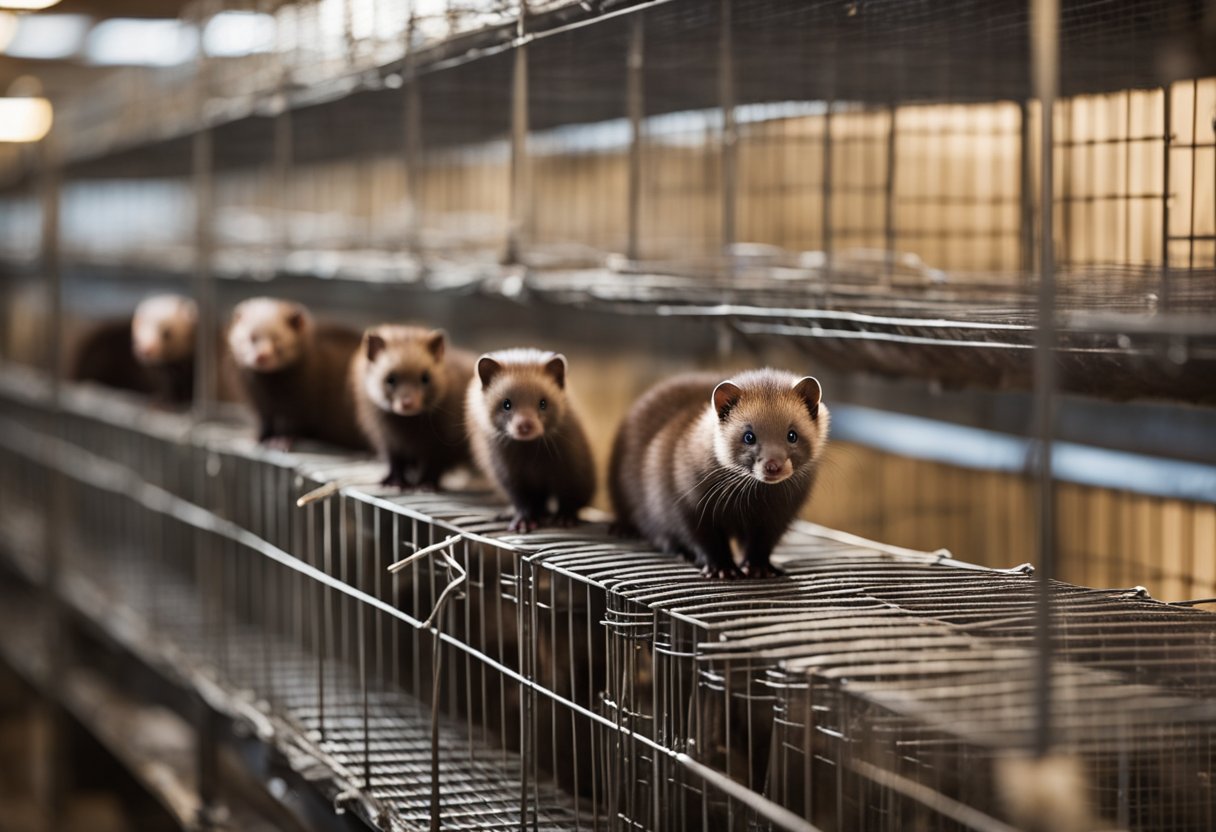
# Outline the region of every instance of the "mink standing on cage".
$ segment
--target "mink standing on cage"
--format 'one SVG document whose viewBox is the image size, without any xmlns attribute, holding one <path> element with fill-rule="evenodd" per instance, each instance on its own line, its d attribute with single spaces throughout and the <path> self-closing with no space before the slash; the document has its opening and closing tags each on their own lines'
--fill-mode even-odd
<svg viewBox="0 0 1216 832">
<path fill-rule="evenodd" d="M 727 381 L 704 374 L 682 375 L 664 382 L 649 390 L 628 413 L 614 441 L 609 479 L 612 499 L 621 530 L 638 531 L 663 551 L 688 557 L 709 577 L 768 576 L 778 573 L 770 564 L 770 554 L 811 492 L 828 432 L 829 413 L 821 401 L 821 388 L 816 379 L 770 369 L 744 372 Z M 735 564 L 732 541 L 742 549 L 742 570 Z"/>
<path fill-rule="evenodd" d="M 193 391 L 197 310 L 192 299 L 174 294 L 150 296 L 140 302 L 131 318 L 103 323 L 94 328 L 75 349 L 70 375 L 73 379 L 96 382 L 111 387 L 145 393 L 161 401 L 176 404 L 189 402 Z"/>
<path fill-rule="evenodd" d="M 533 349 L 512 349 L 485 354 L 478 359 L 477 376 L 468 386 L 466 416 L 471 447 L 478 466 L 509 499 L 515 512 L 509 527 L 511 531 L 533 531 L 547 516 L 560 526 L 577 523 L 579 510 L 589 503 L 595 491 L 594 460 L 584 431 L 566 390 L 567 363 L 563 355 Z"/>
<path fill-rule="evenodd" d="M 259 419 L 259 441 L 279 447 L 289 447 L 294 439 L 305 438 L 318 440 L 353 449 L 366 449 L 367 445 L 357 424 L 347 378 L 351 361 L 362 340 L 359 333 L 346 328 L 314 322 L 307 310 L 299 304 L 272 298 L 256 298 L 242 302 L 234 310 L 228 332 L 229 351 L 243 393 Z"/>
<path fill-rule="evenodd" d="M 444 331 L 417 327 L 384 325 L 367 331 L 353 361 L 350 376 L 360 427 L 375 450 L 388 462 L 389 470 L 381 484 L 400 487 L 419 486 L 437 488 L 443 473 L 470 460 L 469 446 L 465 432 L 463 406 L 465 391 L 473 374 L 473 354 L 450 348 Z"/>
</svg>

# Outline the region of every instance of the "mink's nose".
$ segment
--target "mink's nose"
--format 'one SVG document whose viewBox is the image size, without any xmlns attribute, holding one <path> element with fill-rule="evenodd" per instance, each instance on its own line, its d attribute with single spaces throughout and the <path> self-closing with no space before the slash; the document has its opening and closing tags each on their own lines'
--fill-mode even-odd
<svg viewBox="0 0 1216 832">
<path fill-rule="evenodd" d="M 532 434 L 534 427 L 532 421 L 520 420 L 516 426 L 516 433 L 521 437 L 527 437 Z"/>
<path fill-rule="evenodd" d="M 774 476 L 782 472 L 784 466 L 782 463 L 774 459 L 769 459 L 764 462 L 763 468 L 765 475 Z"/>
</svg>

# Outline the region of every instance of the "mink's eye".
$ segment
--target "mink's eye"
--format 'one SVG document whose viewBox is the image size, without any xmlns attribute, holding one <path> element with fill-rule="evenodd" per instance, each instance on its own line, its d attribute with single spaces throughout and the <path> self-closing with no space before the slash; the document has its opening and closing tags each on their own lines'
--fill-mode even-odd
<svg viewBox="0 0 1216 832">
<path fill-rule="evenodd" d="M 167 342 L 170 338 L 170 331 L 167 327 L 161 330 L 161 337 L 163 341 Z"/>
<path fill-rule="evenodd" d="M 742 437 L 744 444 L 750 445 L 754 445 L 756 442 L 756 438 L 755 433 L 749 430 L 744 433 Z"/>
<path fill-rule="evenodd" d="M 502 409 L 505 411 L 509 411 L 511 408 L 511 402 L 509 399 L 505 399 L 502 404 Z"/>
<path fill-rule="evenodd" d="M 541 398 L 538 406 L 541 411 L 547 409 L 547 402 L 545 398 Z"/>
<path fill-rule="evenodd" d="M 795 444 L 798 439 L 798 435 L 795 431 L 791 429 L 787 435 L 788 442 L 791 444 Z"/>
<path fill-rule="evenodd" d="M 387 387 L 391 388 L 395 386 L 397 382 L 397 378 L 395 373 L 390 373 L 385 376 L 384 381 Z"/>
<path fill-rule="evenodd" d="M 422 384 L 426 385 L 430 383 L 430 375 L 428 371 L 423 371 L 420 378 Z"/>
</svg>

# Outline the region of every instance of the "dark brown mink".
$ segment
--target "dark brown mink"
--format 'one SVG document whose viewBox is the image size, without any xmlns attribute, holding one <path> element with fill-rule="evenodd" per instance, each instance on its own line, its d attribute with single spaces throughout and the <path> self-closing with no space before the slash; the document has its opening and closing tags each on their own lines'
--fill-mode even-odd
<svg viewBox="0 0 1216 832">
<path fill-rule="evenodd" d="M 175 294 L 163 294 L 147 297 L 137 306 L 131 321 L 132 350 L 153 388 L 153 395 L 159 400 L 175 404 L 189 403 L 193 399 L 197 337 L 197 308 L 193 299 Z"/>
<path fill-rule="evenodd" d="M 352 449 L 367 450 L 368 445 L 358 426 L 348 380 L 350 364 L 362 341 L 359 332 L 339 326 L 315 323 L 303 305 L 271 298 L 256 298 L 242 302 L 235 308 L 228 332 L 229 358 L 235 366 L 239 387 L 259 419 L 258 441 L 286 449 L 295 439 L 312 439 Z"/>
<path fill-rule="evenodd" d="M 829 412 L 820 401 L 821 387 L 815 379 L 773 369 L 743 371 L 727 381 L 707 374 L 681 375 L 658 384 L 641 397 L 623 420 L 614 442 L 609 473 L 611 496 L 621 531 L 638 531 L 661 551 L 687 557 L 709 577 L 762 576 L 778 574 L 770 563 L 770 554 L 811 492 L 828 432 Z M 742 550 L 742 570 L 735 564 L 732 542 Z"/>
<path fill-rule="evenodd" d="M 381 484 L 405 488 L 415 486 L 438 488 L 442 474 L 471 460 L 464 422 L 464 395 L 473 373 L 473 354 L 448 347 L 445 332 L 418 327 L 385 325 L 368 330 L 351 364 L 350 381 L 359 423 L 370 444 L 388 462 L 389 470 Z"/>
<path fill-rule="evenodd" d="M 470 445 L 477 465 L 509 499 L 515 512 L 509 527 L 510 531 L 531 531 L 547 518 L 559 525 L 572 525 L 578 521 L 578 511 L 590 502 L 595 492 L 595 463 L 583 428 L 566 392 L 566 359 L 560 354 L 531 349 L 515 349 L 489 353 L 478 358 L 476 378 L 468 385 L 466 411 Z"/>
<path fill-rule="evenodd" d="M 130 318 L 103 322 L 91 328 L 73 349 L 68 371 L 69 378 L 76 381 L 91 382 L 113 388 L 151 395 L 155 393 L 156 387 L 153 379 L 142 364 L 136 359 L 132 347 L 131 324 Z"/>
</svg>

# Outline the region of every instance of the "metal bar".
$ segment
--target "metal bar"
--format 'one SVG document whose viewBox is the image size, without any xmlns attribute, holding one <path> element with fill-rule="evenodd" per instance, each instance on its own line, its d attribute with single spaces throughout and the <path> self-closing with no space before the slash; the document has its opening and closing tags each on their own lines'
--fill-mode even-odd
<svg viewBox="0 0 1216 832">
<path fill-rule="evenodd" d="M 1035 199 L 1032 166 L 1033 161 L 1032 132 L 1029 103 L 1025 101 L 1019 101 L 1020 148 L 1019 174 L 1020 267 L 1023 273 L 1023 283 L 1029 286 L 1034 268 L 1034 255 L 1035 237 L 1034 220 L 1035 212 L 1034 203 Z"/>
<path fill-rule="evenodd" d="M 199 420 L 206 419 L 214 413 L 218 357 L 215 334 L 218 328 L 213 268 L 214 252 L 214 218 L 213 135 L 211 129 L 204 127 L 194 134 L 192 145 L 192 158 L 195 198 L 195 263 L 193 279 L 193 289 L 198 315 L 197 322 L 194 403 L 194 413 Z"/>
<path fill-rule="evenodd" d="M 1034 747 L 1040 756 L 1047 754 L 1052 744 L 1052 637 L 1051 584 L 1055 569 L 1054 488 L 1051 459 L 1054 424 L 1055 350 L 1056 343 L 1053 220 L 1053 112 L 1057 95 L 1059 64 L 1059 0 L 1032 0 L 1032 67 L 1035 90 L 1041 109 L 1040 207 L 1040 234 L 1037 332 L 1034 359 L 1034 422 L 1038 442 L 1035 457 L 1038 492 L 1038 519 L 1037 542 L 1039 561 L 1036 572 L 1037 589 L 1035 626 L 1036 674 L 1035 704 L 1037 715 L 1035 726 Z"/>
<path fill-rule="evenodd" d="M 1170 228 L 1170 190 L 1172 134 L 1172 99 L 1170 86 L 1166 85 L 1162 87 L 1163 97 L 1163 172 L 1161 206 L 1162 237 L 1160 286 L 1159 290 L 1158 309 L 1162 311 L 1169 311 L 1171 307 L 1171 288 L 1169 240 Z"/>
<path fill-rule="evenodd" d="M 408 25 L 404 69 L 404 96 L 405 114 L 404 163 L 409 211 L 405 238 L 407 247 L 414 255 L 420 267 L 422 262 L 422 231 L 423 221 L 422 166 L 423 143 L 420 80 L 417 70 L 417 51 L 414 45 L 417 17 L 416 7 L 412 6 Z"/>
<path fill-rule="evenodd" d="M 892 280 L 896 256 L 896 238 L 895 215 L 897 123 L 897 109 L 893 104 L 889 109 L 889 127 L 886 139 L 886 171 L 884 193 L 884 237 L 887 254 L 885 273 L 885 278 L 888 283 Z"/>
<path fill-rule="evenodd" d="M 293 115 L 285 100 L 282 110 L 275 116 L 272 154 L 272 164 L 279 211 L 278 226 L 278 236 L 279 252 L 278 261 L 272 268 L 280 271 L 285 265 L 292 248 L 289 212 L 293 202 L 291 195 L 291 182 L 294 153 L 293 128 Z"/>
<path fill-rule="evenodd" d="M 735 86 L 732 29 L 732 0 L 720 0 L 718 73 L 719 101 L 722 112 L 721 157 L 722 197 L 721 237 L 723 253 L 730 257 L 736 238 L 737 206 L 737 128 L 735 106 Z"/>
<path fill-rule="evenodd" d="M 1198 150 L 1197 146 L 1198 138 L 1198 91 L 1199 79 L 1192 79 L 1192 100 L 1191 104 L 1192 112 L 1191 137 L 1191 174 L 1189 232 L 1189 245 L 1188 268 L 1193 270 L 1195 266 L 1195 235 L 1196 217 Z M 1168 227 L 1164 230 L 1163 237 L 1167 242 L 1170 236 Z M 1168 180 L 1165 189 L 1168 193 Z"/>
<path fill-rule="evenodd" d="M 832 268 L 833 243 L 832 212 L 832 188 L 833 184 L 832 167 L 833 150 L 832 133 L 832 112 L 833 102 L 829 100 L 823 119 L 821 211 L 821 225 L 822 249 L 824 251 L 828 270 Z"/>
<path fill-rule="evenodd" d="M 529 224 L 530 200 L 529 194 L 530 180 L 528 168 L 527 140 L 529 127 L 528 102 L 528 51 L 525 39 L 527 14 L 527 2 L 521 2 L 517 25 L 517 45 L 514 53 L 511 122 L 510 202 L 506 248 L 502 259 L 504 265 L 521 264 Z"/>
<path fill-rule="evenodd" d="M 636 13 L 630 20 L 629 44 L 627 58 L 627 86 L 626 90 L 627 112 L 630 124 L 628 199 L 628 222 L 626 256 L 635 262 L 640 256 L 640 233 L 639 222 L 641 203 L 643 123 L 644 117 L 644 83 L 645 75 L 644 52 L 644 16 Z"/>
<path fill-rule="evenodd" d="M 42 276 L 45 282 L 47 315 L 44 334 L 49 387 L 50 424 L 57 433 L 63 434 L 65 417 L 62 396 L 65 361 L 62 351 L 63 315 L 60 209 L 62 174 L 56 135 L 53 131 L 40 144 L 38 149 L 41 172 L 41 229 L 40 252 Z M 41 593 L 46 617 L 49 679 L 62 679 L 69 660 L 66 628 L 67 614 L 62 597 L 63 560 L 67 478 L 63 472 L 52 471 L 48 479 L 48 503 L 42 531 L 44 558 Z M 45 816 L 52 829 L 60 827 L 67 798 L 71 753 L 67 743 L 71 727 L 62 707 L 47 701 L 44 711 L 48 740 Z"/>
</svg>

